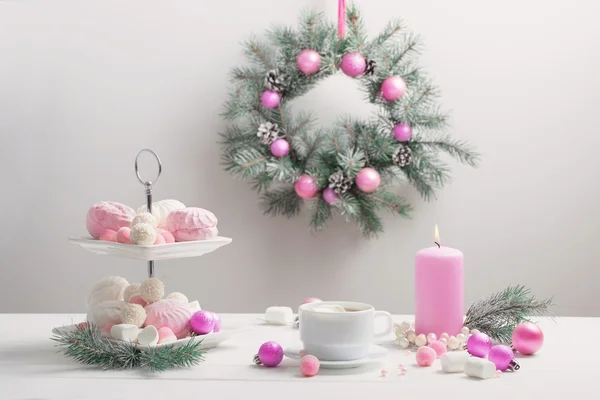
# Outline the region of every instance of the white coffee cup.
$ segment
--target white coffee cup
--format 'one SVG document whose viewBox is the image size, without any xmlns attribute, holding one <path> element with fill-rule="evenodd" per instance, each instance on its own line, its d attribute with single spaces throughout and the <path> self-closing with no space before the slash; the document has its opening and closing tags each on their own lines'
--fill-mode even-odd
<svg viewBox="0 0 600 400">
<path fill-rule="evenodd" d="M 299 309 L 299 321 L 300 339 L 303 343 L 306 354 L 311 354 L 321 360 L 332 361 L 345 361 L 356 360 L 366 357 L 369 351 L 369 347 L 374 337 L 383 337 L 390 334 L 393 324 L 391 315 L 384 311 L 376 311 L 373 306 L 364 303 L 343 301 L 328 301 L 324 302 L 302 304 Z M 375 332 L 375 321 L 378 317 L 386 320 L 385 328 L 380 332 Z M 342 306 L 345 312 L 332 312 L 333 308 L 327 306 Z"/>
</svg>

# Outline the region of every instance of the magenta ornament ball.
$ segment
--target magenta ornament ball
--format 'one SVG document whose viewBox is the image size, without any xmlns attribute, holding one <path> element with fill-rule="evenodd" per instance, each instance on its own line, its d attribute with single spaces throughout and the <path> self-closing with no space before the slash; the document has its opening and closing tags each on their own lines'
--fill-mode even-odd
<svg viewBox="0 0 600 400">
<path fill-rule="evenodd" d="M 263 106 L 270 109 L 274 109 L 275 108 L 280 104 L 281 96 L 278 92 L 270 90 L 265 90 L 267 91 L 264 91 L 261 97 L 261 102 Z"/>
<path fill-rule="evenodd" d="M 307 75 L 314 74 L 319 70 L 321 63 L 321 57 L 319 53 L 314 50 L 307 49 L 300 52 L 297 57 L 296 61 L 297 65 L 301 72 Z"/>
<path fill-rule="evenodd" d="M 318 191 L 318 187 L 315 179 L 309 175 L 304 175 L 300 176 L 293 186 L 298 196 L 304 199 L 308 199 L 314 197 Z"/>
<path fill-rule="evenodd" d="M 369 193 L 374 192 L 379 187 L 381 180 L 379 173 L 375 169 L 371 168 L 363 168 L 358 172 L 356 179 L 356 183 L 359 189 L 364 192 Z"/>
<path fill-rule="evenodd" d="M 271 341 L 262 344 L 259 349 L 258 353 L 258 357 L 260 361 L 264 366 L 271 367 L 275 367 L 280 364 L 283 358 L 284 354 L 282 347 L 278 343 Z"/>
<path fill-rule="evenodd" d="M 339 198 L 339 195 L 331 188 L 327 187 L 323 192 L 323 198 L 327 204 L 331 205 L 335 203 Z"/>
<path fill-rule="evenodd" d="M 351 77 L 356 77 L 364 73 L 366 68 L 366 60 L 361 54 L 357 52 L 353 52 L 344 55 L 341 62 L 341 68 L 343 72 L 347 75 Z"/>
<path fill-rule="evenodd" d="M 197 334 L 203 335 L 212 332 L 215 324 L 215 320 L 214 315 L 211 311 L 202 310 L 194 313 L 190 320 L 190 325 L 193 331 Z"/>
<path fill-rule="evenodd" d="M 467 342 L 467 349 L 470 354 L 476 357 L 483 358 L 487 356 L 490 351 L 492 347 L 492 342 L 491 338 L 487 335 L 480 332 L 472 333 Z"/>
<path fill-rule="evenodd" d="M 520 353 L 526 355 L 531 355 L 538 351 L 542 347 L 544 340 L 544 334 L 539 326 L 530 322 L 522 322 L 515 327 L 512 334 L 512 346 Z"/>
<path fill-rule="evenodd" d="M 393 134 L 394 138 L 400 142 L 405 142 L 409 141 L 412 137 L 412 128 L 409 124 L 403 123 L 398 123 L 393 129 Z"/>
<path fill-rule="evenodd" d="M 514 354 L 510 347 L 503 345 L 496 345 L 491 348 L 488 355 L 488 360 L 495 364 L 497 370 L 506 371 L 514 358 Z"/>
<path fill-rule="evenodd" d="M 290 150 L 290 146 L 288 141 L 282 138 L 278 138 L 280 139 L 277 139 L 271 144 L 270 149 L 273 156 L 278 157 L 284 157 L 288 155 Z"/>
<path fill-rule="evenodd" d="M 382 85 L 381 89 L 381 93 L 383 97 L 386 101 L 391 102 L 395 101 L 403 97 L 405 93 L 407 88 L 405 83 L 403 79 L 399 76 L 393 76 L 385 79 Z"/>
</svg>

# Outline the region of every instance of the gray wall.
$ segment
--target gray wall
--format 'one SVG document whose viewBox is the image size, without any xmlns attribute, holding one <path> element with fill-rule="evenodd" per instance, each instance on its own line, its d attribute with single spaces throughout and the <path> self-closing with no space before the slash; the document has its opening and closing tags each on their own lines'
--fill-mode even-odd
<svg viewBox="0 0 600 400">
<path fill-rule="evenodd" d="M 434 203 L 424 203 L 408 185 L 397 190 L 415 203 L 411 221 L 385 216 L 386 233 L 379 240 L 365 241 L 354 227 L 337 220 L 322 234 L 310 235 L 306 215 L 293 220 L 264 218 L 252 189 L 220 170 L 217 134 L 225 126 L 218 114 L 226 98 L 228 69 L 243 62 L 239 43 L 251 33 L 260 34 L 272 23 L 293 24 L 302 7 L 320 7 L 335 19 L 336 0 L 173 1 L 0 1 L 0 168 L 2 172 L 0 312 L 82 312 L 86 289 L 102 276 L 117 274 L 138 282 L 145 274 L 145 263 L 97 256 L 69 244 L 66 237 L 85 234 L 85 211 L 97 200 L 116 200 L 138 207 L 143 201 L 143 188 L 136 181 L 132 167 L 134 155 L 143 147 L 154 148 L 163 158 L 164 174 L 155 190 L 156 199 L 171 197 L 212 210 L 219 218 L 221 235 L 233 237 L 233 244 L 203 258 L 157 262 L 158 274 L 171 290 L 180 290 L 216 311 L 258 312 L 273 304 L 294 306 L 309 295 L 331 299 L 359 299 L 396 313 L 413 313 L 413 260 L 415 251 L 431 244 L 433 225 L 438 222 L 444 243 L 462 249 L 466 257 L 466 299 L 469 303 L 508 284 L 523 283 L 541 297 L 556 294 L 557 314 L 600 316 L 598 226 L 600 222 L 599 194 L 600 58 L 599 2 L 592 0 L 512 0 L 485 2 L 475 0 L 361 1 L 367 25 L 375 34 L 391 16 L 400 16 L 424 38 L 427 47 L 421 61 L 442 88 L 444 106 L 453 111 L 453 133 L 475 144 L 485 157 L 478 171 L 454 164 L 453 181 Z M 325 126 L 338 115 L 349 112 L 367 116 L 371 111 L 350 79 L 337 75 L 296 103 L 297 109 L 315 109 Z"/>
</svg>

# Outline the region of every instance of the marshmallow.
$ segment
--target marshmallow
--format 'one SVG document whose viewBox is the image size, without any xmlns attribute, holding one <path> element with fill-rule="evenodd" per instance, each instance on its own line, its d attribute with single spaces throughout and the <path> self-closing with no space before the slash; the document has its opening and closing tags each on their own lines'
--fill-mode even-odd
<svg viewBox="0 0 600 400">
<path fill-rule="evenodd" d="M 112 326 L 110 330 L 110 336 L 115 339 L 125 341 L 132 342 L 136 341 L 139 331 L 138 327 L 134 325 L 130 324 L 118 324 Z"/>
<path fill-rule="evenodd" d="M 154 326 L 150 325 L 140 331 L 137 337 L 137 340 L 140 345 L 147 346 L 153 346 L 158 343 L 159 337 L 158 330 Z"/>
<path fill-rule="evenodd" d="M 495 364 L 486 359 L 475 357 L 469 357 L 465 364 L 464 371 L 466 375 L 477 378 L 482 379 L 487 379 L 495 377 L 496 372 L 496 368 Z"/>
<path fill-rule="evenodd" d="M 470 354 L 466 351 L 457 351 L 453 352 L 448 352 L 442 355 L 440 359 L 441 361 L 441 366 L 443 371 L 449 373 L 460 372 L 464 371 L 465 364 L 469 358 Z"/>
<path fill-rule="evenodd" d="M 266 309 L 265 318 L 268 323 L 275 324 L 283 325 L 288 324 L 293 322 L 293 310 L 289 307 L 285 307 L 273 306 Z"/>
<path fill-rule="evenodd" d="M 342 306 L 338 305 L 320 305 L 322 306 L 318 306 L 311 309 L 312 311 L 328 313 L 345 313 L 346 311 Z"/>
<path fill-rule="evenodd" d="M 190 309 L 194 312 L 196 311 L 200 311 L 201 309 L 201 307 L 198 301 L 192 301 L 194 302 L 190 302 L 189 305 Z"/>
</svg>

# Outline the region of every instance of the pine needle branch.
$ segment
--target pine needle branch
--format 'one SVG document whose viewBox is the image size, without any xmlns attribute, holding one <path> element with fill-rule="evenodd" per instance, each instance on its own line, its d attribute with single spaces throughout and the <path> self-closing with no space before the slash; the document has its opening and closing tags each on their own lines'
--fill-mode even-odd
<svg viewBox="0 0 600 400">
<path fill-rule="evenodd" d="M 285 187 L 283 188 L 278 188 L 263 194 L 262 199 L 265 210 L 263 214 L 273 216 L 283 215 L 290 218 L 299 214 L 301 209 L 301 199 L 295 192 L 294 187 Z"/>
</svg>

